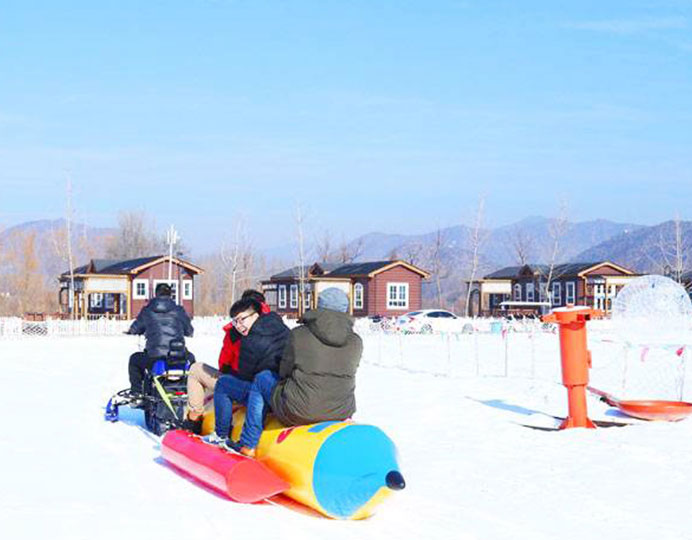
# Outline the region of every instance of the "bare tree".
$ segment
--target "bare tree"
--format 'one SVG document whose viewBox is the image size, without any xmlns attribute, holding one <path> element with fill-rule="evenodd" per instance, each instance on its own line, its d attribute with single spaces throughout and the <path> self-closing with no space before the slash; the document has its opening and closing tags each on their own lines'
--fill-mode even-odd
<svg viewBox="0 0 692 540">
<path fill-rule="evenodd" d="M 332 250 L 332 242 L 331 235 L 330 231 L 325 229 L 321 237 L 315 241 L 315 248 L 316 254 L 318 261 L 323 262 L 331 262 L 332 258 L 334 258 L 334 254 Z"/>
<path fill-rule="evenodd" d="M 72 184 L 70 176 L 66 172 L 66 203 L 65 226 L 59 230 L 51 230 L 51 239 L 55 253 L 68 267 L 69 277 L 68 306 L 72 306 L 71 313 L 71 319 L 76 319 L 76 311 L 73 306 L 75 286 L 74 273 L 75 264 L 74 263 L 72 237 L 73 211 L 72 198 Z"/>
<path fill-rule="evenodd" d="M 252 253 L 250 252 L 243 220 L 239 219 L 236 225 L 235 239 L 230 248 L 223 246 L 220 253 L 220 257 L 230 282 L 230 303 L 232 304 L 236 301 L 238 277 L 241 268 L 246 270 L 248 266 L 251 266 L 252 258 Z"/>
<path fill-rule="evenodd" d="M 116 259 L 128 259 L 161 254 L 166 250 L 162 237 L 157 235 L 155 222 L 149 219 L 144 211 L 125 211 L 120 213 L 118 220 L 118 230 L 106 251 L 108 257 Z"/>
<path fill-rule="evenodd" d="M 305 216 L 302 207 L 299 202 L 296 207 L 296 212 L 295 217 L 298 251 L 299 293 L 298 311 L 299 317 L 302 317 L 305 307 L 307 272 L 304 241 L 304 226 Z"/>
<path fill-rule="evenodd" d="M 669 224 L 667 223 L 660 229 L 657 249 L 660 258 L 653 259 L 654 266 L 679 283 L 681 283 L 683 275 L 689 267 L 692 256 L 692 245 L 686 236 L 684 228 L 684 224 L 678 214 Z"/>
<path fill-rule="evenodd" d="M 34 232 L 22 234 L 15 238 L 10 250 L 7 280 L 11 302 L 9 308 L 9 314 L 20 315 L 34 311 L 38 312 L 53 311 L 55 302 L 51 300 L 53 296 L 46 286 L 45 281 L 40 271 L 38 257 L 36 253 L 36 236 Z"/>
<path fill-rule="evenodd" d="M 69 292 L 70 298 L 68 305 L 72 302 L 75 289 L 74 270 L 74 264 L 72 244 L 72 215 L 73 211 L 72 206 L 72 183 L 69 174 L 67 176 L 67 184 L 66 188 L 67 194 L 66 223 L 66 240 L 67 254 L 70 276 L 70 288 Z M 76 309 L 71 309 L 72 319 L 76 317 Z"/>
<path fill-rule="evenodd" d="M 437 303 L 437 307 L 445 307 L 443 302 L 442 293 L 442 286 L 441 282 L 444 277 L 443 274 L 446 270 L 446 265 L 444 265 L 442 258 L 442 251 L 445 244 L 444 232 L 438 227 L 432 244 L 430 247 L 429 262 L 430 260 L 430 271 L 435 280 Z"/>
<path fill-rule="evenodd" d="M 560 208 L 558 217 L 551 222 L 549 226 L 549 236 L 550 240 L 546 279 L 543 286 L 539 279 L 539 298 L 547 298 L 549 303 L 552 305 L 552 282 L 556 275 L 556 267 L 561 253 L 562 245 L 562 241 L 569 227 L 567 203 L 564 200 L 560 202 Z"/>
<path fill-rule="evenodd" d="M 343 237 L 338 247 L 335 261 L 344 264 L 349 264 L 353 262 L 362 255 L 364 248 L 364 242 L 362 238 L 360 238 L 356 241 L 348 242 Z"/>
<path fill-rule="evenodd" d="M 471 311 L 471 295 L 477 272 L 479 268 L 481 250 L 482 246 L 487 239 L 487 232 L 483 229 L 484 221 L 484 209 L 485 201 L 484 197 L 480 197 L 478 204 L 474 225 L 469 234 L 469 249 L 471 253 L 470 262 L 470 275 L 468 283 L 466 301 L 466 315 L 470 317 Z"/>
<path fill-rule="evenodd" d="M 412 265 L 418 265 L 420 262 L 420 260 L 424 254 L 424 246 L 420 243 L 410 243 L 403 246 L 403 256 L 405 261 Z"/>
<path fill-rule="evenodd" d="M 510 233 L 509 238 L 510 247 L 514 254 L 516 262 L 521 266 L 523 266 L 530 263 L 534 253 L 535 247 L 534 239 L 529 235 L 527 231 L 519 227 L 515 227 Z"/>
</svg>

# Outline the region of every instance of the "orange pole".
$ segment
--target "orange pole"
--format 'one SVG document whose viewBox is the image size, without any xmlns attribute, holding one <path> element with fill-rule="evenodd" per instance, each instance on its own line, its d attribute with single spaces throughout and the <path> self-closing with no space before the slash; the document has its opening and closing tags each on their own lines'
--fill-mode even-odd
<svg viewBox="0 0 692 540">
<path fill-rule="evenodd" d="M 602 311 L 580 306 L 569 306 L 564 308 L 558 308 L 542 318 L 543 322 L 558 323 L 559 330 L 562 374 L 562 381 L 567 390 L 568 404 L 568 415 L 561 425 L 561 429 L 580 427 L 587 428 L 595 428 L 594 424 L 588 417 L 586 398 L 586 387 L 589 381 L 588 371 L 591 366 L 591 355 L 587 348 L 586 331 L 586 322 L 592 318 L 602 316 Z"/>
</svg>

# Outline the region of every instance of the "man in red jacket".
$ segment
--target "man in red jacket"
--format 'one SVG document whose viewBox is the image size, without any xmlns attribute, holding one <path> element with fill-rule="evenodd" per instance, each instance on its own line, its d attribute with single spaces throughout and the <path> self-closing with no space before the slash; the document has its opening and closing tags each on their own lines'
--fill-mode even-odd
<svg viewBox="0 0 692 540">
<path fill-rule="evenodd" d="M 224 374 L 236 375 L 238 371 L 238 362 L 242 336 L 231 322 L 223 327 L 224 337 L 218 361 L 218 370 L 201 362 L 195 362 L 189 370 L 187 383 L 188 403 L 188 412 L 182 428 L 195 433 L 200 433 L 204 410 L 206 391 L 213 391 L 220 376 Z M 262 314 L 270 313 L 270 309 L 266 303 L 264 295 L 258 291 L 249 289 L 243 292 L 241 298 L 252 298 L 260 302 Z"/>
</svg>

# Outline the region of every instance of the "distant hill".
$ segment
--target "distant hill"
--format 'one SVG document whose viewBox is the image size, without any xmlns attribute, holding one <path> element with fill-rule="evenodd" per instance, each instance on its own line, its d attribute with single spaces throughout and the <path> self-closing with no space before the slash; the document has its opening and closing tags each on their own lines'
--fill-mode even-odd
<svg viewBox="0 0 692 540">
<path fill-rule="evenodd" d="M 589 261 L 594 260 L 607 259 L 641 273 L 652 272 L 662 273 L 667 265 L 675 270 L 676 264 L 676 253 L 680 253 L 680 259 L 684 269 L 689 270 L 692 266 L 692 221 L 682 221 L 676 222 L 671 220 L 657 225 L 624 232 L 584 250 L 573 257 L 572 261 L 583 260 Z"/>
<path fill-rule="evenodd" d="M 56 220 L 41 220 L 23 223 L 0 231 L 0 247 L 5 254 L 15 250 L 21 249 L 21 242 L 29 235 L 34 235 L 35 249 L 39 259 L 40 266 L 39 271 L 50 281 L 69 268 L 65 258 L 66 249 L 65 234 L 66 221 L 62 219 Z M 109 238 L 115 234 L 116 230 L 111 228 L 91 227 L 84 224 L 73 224 L 71 234 L 72 239 L 73 257 L 76 264 L 82 264 L 92 258 L 103 257 Z"/>
<path fill-rule="evenodd" d="M 555 220 L 541 217 L 530 217 L 510 225 L 483 231 L 484 240 L 481 249 L 485 262 L 494 269 L 519 263 L 513 248 L 516 237 L 522 237 L 525 241 L 528 260 L 538 263 L 548 261 L 551 244 L 550 228 L 555 225 Z M 565 231 L 560 241 L 559 259 L 566 261 L 589 248 L 621 233 L 639 230 L 644 226 L 634 224 L 613 222 L 606 220 L 591 221 L 566 224 Z M 401 258 L 416 252 L 417 245 L 423 248 L 433 245 L 438 231 L 418 235 L 404 235 L 372 233 L 356 238 L 351 244 L 363 243 L 361 260 L 386 258 L 390 254 L 395 254 Z M 463 226 L 455 226 L 440 230 L 445 250 L 450 254 L 455 251 L 463 252 L 469 248 L 470 228 Z"/>
</svg>

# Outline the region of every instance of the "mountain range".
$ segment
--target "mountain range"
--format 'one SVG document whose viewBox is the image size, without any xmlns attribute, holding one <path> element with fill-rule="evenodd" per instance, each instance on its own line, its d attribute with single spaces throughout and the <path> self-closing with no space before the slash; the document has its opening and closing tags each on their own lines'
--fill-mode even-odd
<svg viewBox="0 0 692 540">
<path fill-rule="evenodd" d="M 669 221 L 653 226 L 615 222 L 603 219 L 580 222 L 569 222 L 537 216 L 532 216 L 507 226 L 478 230 L 479 258 L 475 276 L 480 276 L 505 266 L 518 265 L 525 262 L 544 263 L 551 261 L 557 238 L 556 262 L 583 262 L 609 260 L 638 272 L 663 272 L 666 265 L 688 269 L 692 264 L 692 222 Z M 348 252 L 358 260 L 402 259 L 429 270 L 440 267 L 440 281 L 449 302 L 458 297 L 462 281 L 470 276 L 474 229 L 461 225 L 412 235 L 371 232 L 346 243 L 340 253 L 331 253 L 334 260 Z M 28 222 L 0 231 L 0 250 L 18 249 L 18 243 L 29 233 L 34 235 L 36 252 L 40 254 L 40 271 L 52 279 L 67 268 L 64 245 L 65 221 L 61 219 Z M 71 229 L 75 263 L 82 264 L 91 258 L 103 257 L 109 240 L 118 233 L 116 229 L 77 224 Z M 297 249 L 291 244 L 259 251 L 277 266 L 295 264 Z M 317 249 L 308 247 L 306 257 L 308 264 L 317 260 Z M 431 294 L 429 285 L 425 295 Z"/>
</svg>

